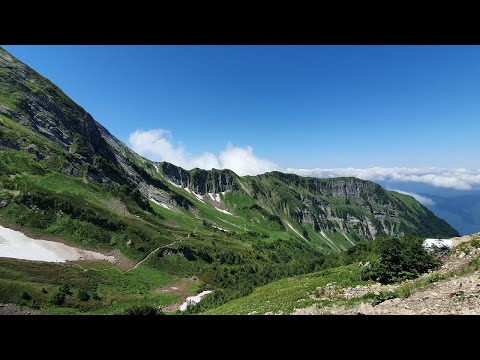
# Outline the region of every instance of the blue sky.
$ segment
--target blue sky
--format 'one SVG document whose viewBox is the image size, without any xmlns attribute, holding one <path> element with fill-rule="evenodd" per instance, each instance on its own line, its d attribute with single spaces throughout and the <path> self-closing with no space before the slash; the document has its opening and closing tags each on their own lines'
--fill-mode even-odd
<svg viewBox="0 0 480 360">
<path fill-rule="evenodd" d="M 121 140 L 155 160 L 168 155 L 186 166 L 199 163 L 230 164 L 236 160 L 231 151 L 237 150 L 237 156 L 251 156 L 252 163 L 259 158 L 258 169 L 265 165 L 265 169 L 360 168 L 456 168 L 479 169 L 478 135 L 480 131 L 480 46 L 4 46 L 8 51 L 54 82 Z"/>
</svg>

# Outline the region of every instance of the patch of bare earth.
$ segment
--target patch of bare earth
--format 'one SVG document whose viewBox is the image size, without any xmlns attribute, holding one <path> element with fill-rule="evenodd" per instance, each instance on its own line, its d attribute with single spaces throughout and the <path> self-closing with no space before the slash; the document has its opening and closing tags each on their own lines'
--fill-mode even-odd
<svg viewBox="0 0 480 360">
<path fill-rule="evenodd" d="M 391 299 L 374 306 L 369 303 L 363 303 L 353 308 L 349 308 L 334 306 L 321 309 L 314 307 L 308 308 L 309 314 L 339 314 L 352 315 L 356 314 L 373 315 L 445 315 L 449 314 L 466 315 L 475 315 L 480 314 L 480 271 L 477 271 L 472 274 L 438 282 L 424 288 L 420 288 L 409 297 L 404 299 L 400 298 Z M 308 309 L 302 309 L 304 314 Z"/>
<path fill-rule="evenodd" d="M 39 314 L 39 312 L 35 310 L 28 308 L 12 304 L 0 304 L 0 315 L 34 315 Z"/>
<path fill-rule="evenodd" d="M 115 266 L 122 269 L 130 269 L 135 266 L 135 263 L 123 254 L 122 254 L 120 250 L 116 249 L 106 254 L 108 256 L 113 256 L 115 259 Z"/>
<path fill-rule="evenodd" d="M 109 200 L 105 201 L 106 205 L 110 207 L 110 208 L 114 210 L 118 213 L 125 216 L 133 216 L 128 210 L 126 206 L 124 205 L 122 201 L 116 198 L 110 198 Z"/>
<path fill-rule="evenodd" d="M 171 293 L 179 295 L 179 299 L 177 303 L 173 304 L 167 306 L 162 308 L 162 312 L 172 312 L 176 311 L 189 296 L 193 295 L 191 291 L 192 285 L 198 283 L 198 278 L 194 276 L 189 278 L 178 278 L 174 281 L 173 285 L 163 286 L 156 289 L 155 288 L 155 292 L 160 293 Z"/>
</svg>

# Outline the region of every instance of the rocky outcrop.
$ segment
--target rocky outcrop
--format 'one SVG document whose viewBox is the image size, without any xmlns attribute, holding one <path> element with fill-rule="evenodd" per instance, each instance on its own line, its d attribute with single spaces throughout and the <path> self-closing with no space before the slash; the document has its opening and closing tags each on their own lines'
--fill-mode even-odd
<svg viewBox="0 0 480 360">
<path fill-rule="evenodd" d="M 187 171 L 170 163 L 163 162 L 158 164 L 158 167 L 165 179 L 183 188 L 188 188 L 198 194 L 204 195 L 207 193 L 221 193 L 229 190 L 236 191 L 239 187 L 237 183 L 238 176 L 232 171 L 227 169 L 223 170 L 211 169 L 213 170 L 205 170 L 197 168 Z"/>
</svg>

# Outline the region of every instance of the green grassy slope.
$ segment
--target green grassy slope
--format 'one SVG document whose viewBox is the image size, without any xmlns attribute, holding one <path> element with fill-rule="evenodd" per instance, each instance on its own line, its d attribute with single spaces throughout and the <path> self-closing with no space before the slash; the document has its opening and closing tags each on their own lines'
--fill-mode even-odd
<svg viewBox="0 0 480 360">
<path fill-rule="evenodd" d="M 280 280 L 255 289 L 252 293 L 244 297 L 229 302 L 217 308 L 205 312 L 205 314 L 219 314 L 223 315 L 244 314 L 291 314 L 296 309 L 302 309 L 314 304 L 318 304 L 321 306 L 327 306 L 332 305 L 332 300 L 318 300 L 322 295 L 320 290 L 329 284 L 335 283 L 338 287 L 350 287 L 370 283 L 360 280 L 360 264 L 352 264 L 309 274 L 296 276 Z M 352 302 L 345 301 L 345 304 Z"/>
<path fill-rule="evenodd" d="M 373 261 L 374 257 L 368 247 L 357 246 L 344 260 L 354 261 L 353 263 L 336 267 L 332 267 L 321 271 L 282 279 L 257 288 L 249 295 L 227 302 L 220 306 L 206 310 L 202 313 L 207 315 L 258 314 L 292 314 L 297 309 L 303 309 L 313 305 L 320 309 L 334 305 L 350 307 L 365 302 L 371 303 L 376 300 L 396 297 L 409 297 L 414 290 L 425 288 L 438 281 L 473 273 L 480 268 L 480 259 L 478 255 L 460 266 L 451 266 L 413 280 L 399 283 L 394 291 L 382 294 L 367 293 L 363 296 L 352 298 L 346 298 L 342 295 L 342 289 L 355 287 L 361 285 L 374 284 L 371 280 L 366 281 L 362 280 L 362 272 L 365 268 L 359 260 L 363 260 L 363 264 Z M 473 236 L 471 240 L 460 245 L 449 256 L 455 260 L 462 253 L 469 253 L 480 245 L 480 238 L 478 234 Z"/>
</svg>

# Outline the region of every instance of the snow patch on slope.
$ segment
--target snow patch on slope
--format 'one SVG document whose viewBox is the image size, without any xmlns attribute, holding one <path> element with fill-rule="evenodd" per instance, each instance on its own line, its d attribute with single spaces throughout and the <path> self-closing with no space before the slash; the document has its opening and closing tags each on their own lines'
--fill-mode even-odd
<svg viewBox="0 0 480 360">
<path fill-rule="evenodd" d="M 320 232 L 321 234 L 325 239 L 330 246 L 340 252 L 341 250 L 323 231 L 322 229 Z"/>
<path fill-rule="evenodd" d="M 203 198 L 203 196 L 201 196 L 201 195 L 194 192 L 191 192 L 198 200 L 204 203 L 205 202 Z"/>
<path fill-rule="evenodd" d="M 162 207 L 169 210 L 172 210 L 172 208 L 171 208 L 166 204 L 159 202 L 153 198 L 150 198 L 149 200 Z"/>
<path fill-rule="evenodd" d="M 202 297 L 203 297 L 211 293 L 213 291 L 208 290 L 200 293 L 195 296 L 187 297 L 186 301 L 182 304 L 179 308 L 180 311 L 184 311 L 187 310 L 188 305 L 191 304 L 195 305 L 201 301 Z"/>
<path fill-rule="evenodd" d="M 346 239 L 348 241 L 353 245 L 355 245 L 353 241 L 348 237 L 346 233 L 342 232 L 341 232 L 342 234 Z"/>
<path fill-rule="evenodd" d="M 226 214 L 231 215 L 233 216 L 234 215 L 226 210 L 221 209 L 217 207 L 214 207 L 215 209 L 221 212 Z"/>
<path fill-rule="evenodd" d="M 218 227 L 214 225 L 212 225 L 212 227 L 220 230 L 226 232 L 230 232 L 228 230 Z"/>
<path fill-rule="evenodd" d="M 294 231 L 297 234 L 303 239 L 307 241 L 307 239 L 302 235 L 294 228 L 293 227 L 290 223 L 286 222 L 286 223 L 290 229 Z"/>
<path fill-rule="evenodd" d="M 182 188 L 182 186 L 174 183 L 174 182 L 171 181 L 167 179 L 166 178 L 167 182 L 168 182 L 172 185 L 178 188 Z"/>
<path fill-rule="evenodd" d="M 27 236 L 21 232 L 0 226 L 0 257 L 51 262 L 61 262 L 83 260 L 104 260 L 112 263 L 116 261 L 114 256 L 107 256 L 100 253 L 75 248 L 58 242 L 34 239 Z"/>
</svg>

